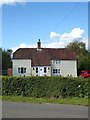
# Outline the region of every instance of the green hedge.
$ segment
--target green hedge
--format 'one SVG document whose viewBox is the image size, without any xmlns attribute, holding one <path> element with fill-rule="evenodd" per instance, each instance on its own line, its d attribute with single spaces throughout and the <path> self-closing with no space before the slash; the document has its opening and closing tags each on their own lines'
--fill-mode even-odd
<svg viewBox="0 0 90 120">
<path fill-rule="evenodd" d="M 54 97 L 58 98 L 63 97 L 88 97 L 88 96 L 90 92 L 90 85 L 89 87 L 90 80 L 83 78 L 72 78 L 66 77 L 68 78 L 58 77 L 2 77 L 2 95 L 11 95 L 15 96 L 20 95 L 20 96 L 37 97 Z"/>
</svg>

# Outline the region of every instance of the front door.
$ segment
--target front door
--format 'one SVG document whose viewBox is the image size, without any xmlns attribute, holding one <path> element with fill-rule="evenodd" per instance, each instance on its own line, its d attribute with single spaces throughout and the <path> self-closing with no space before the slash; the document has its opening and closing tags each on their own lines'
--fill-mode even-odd
<svg viewBox="0 0 90 120">
<path fill-rule="evenodd" d="M 39 76 L 44 76 L 44 67 L 39 67 Z"/>
</svg>

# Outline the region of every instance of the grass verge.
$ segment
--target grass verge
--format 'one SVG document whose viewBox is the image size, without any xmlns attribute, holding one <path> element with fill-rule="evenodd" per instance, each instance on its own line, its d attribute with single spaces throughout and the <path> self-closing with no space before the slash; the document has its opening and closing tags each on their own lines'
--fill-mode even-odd
<svg viewBox="0 0 90 120">
<path fill-rule="evenodd" d="M 0 96 L 0 100 L 2 100 L 2 96 Z"/>
<path fill-rule="evenodd" d="M 41 104 L 44 103 L 42 104 L 47 103 L 60 104 L 66 104 L 79 105 L 88 106 L 88 98 L 57 98 L 59 99 L 51 98 L 36 98 L 30 97 L 16 96 L 2 96 L 2 100 L 5 101 L 19 102 L 24 102 L 37 103 Z"/>
</svg>

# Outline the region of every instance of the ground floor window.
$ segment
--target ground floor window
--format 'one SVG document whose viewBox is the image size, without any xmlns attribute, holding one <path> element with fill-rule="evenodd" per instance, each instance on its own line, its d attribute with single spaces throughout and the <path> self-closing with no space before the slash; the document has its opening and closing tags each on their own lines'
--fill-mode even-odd
<svg viewBox="0 0 90 120">
<path fill-rule="evenodd" d="M 53 74 L 60 74 L 60 69 L 53 69 Z"/>
<path fill-rule="evenodd" d="M 44 73 L 46 73 L 47 72 L 47 68 L 45 66 L 44 68 Z"/>
<path fill-rule="evenodd" d="M 38 73 L 38 67 L 36 67 L 36 73 Z"/>
<path fill-rule="evenodd" d="M 23 73 L 21 74 L 26 73 L 26 68 L 23 67 L 19 67 L 18 69 L 18 73 Z"/>
</svg>

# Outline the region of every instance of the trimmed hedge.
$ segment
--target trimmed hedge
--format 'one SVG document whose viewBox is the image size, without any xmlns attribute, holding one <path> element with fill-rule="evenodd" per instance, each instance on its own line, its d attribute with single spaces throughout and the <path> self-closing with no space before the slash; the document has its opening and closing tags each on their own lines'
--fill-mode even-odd
<svg viewBox="0 0 90 120">
<path fill-rule="evenodd" d="M 60 77 L 56 76 L 58 77 L 12 77 L 6 76 L 8 77 L 2 77 L 2 95 L 6 95 L 17 96 L 17 95 L 30 97 L 50 97 L 54 98 L 53 97 L 57 98 L 64 97 L 64 98 L 67 97 L 88 97 L 88 96 L 90 92 L 90 88 L 89 83 L 90 85 L 90 80 L 85 78 L 80 78 Z"/>
</svg>

